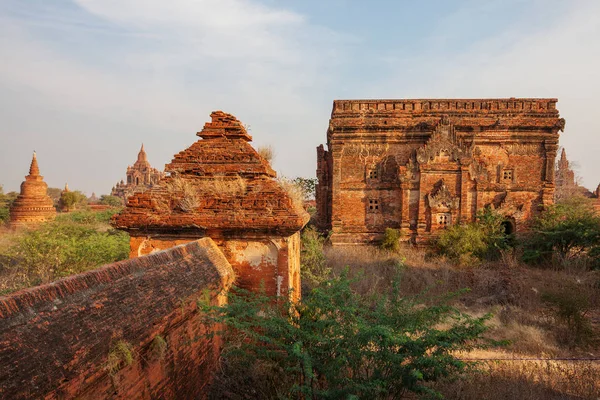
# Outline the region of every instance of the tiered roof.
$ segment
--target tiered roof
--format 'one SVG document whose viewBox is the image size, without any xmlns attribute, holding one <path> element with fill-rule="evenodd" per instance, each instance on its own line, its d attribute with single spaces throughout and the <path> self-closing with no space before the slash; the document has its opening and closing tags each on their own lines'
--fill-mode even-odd
<svg viewBox="0 0 600 400">
<path fill-rule="evenodd" d="M 240 121 L 230 114 L 218 111 L 211 113 L 211 119 L 197 135 L 202 138 L 187 149 L 175 155 L 174 159 L 165 168 L 171 174 L 145 193 L 138 193 L 128 199 L 126 209 L 112 220 L 115 227 L 132 232 L 160 232 L 164 233 L 191 232 L 198 234 L 217 232 L 228 234 L 251 232 L 291 234 L 302 228 L 308 221 L 309 217 L 300 204 L 295 203 L 281 185 L 275 180 L 276 174 L 265 159 L 260 156 L 249 143 L 252 139 Z"/>
</svg>

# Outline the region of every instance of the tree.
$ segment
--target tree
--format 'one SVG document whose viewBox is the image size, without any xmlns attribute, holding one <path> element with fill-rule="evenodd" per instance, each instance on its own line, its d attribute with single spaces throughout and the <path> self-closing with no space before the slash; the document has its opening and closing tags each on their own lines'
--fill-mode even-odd
<svg viewBox="0 0 600 400">
<path fill-rule="evenodd" d="M 449 296 L 436 300 L 423 297 L 402 297 L 397 279 L 389 291 L 374 298 L 360 295 L 352 289 L 353 280 L 349 279 L 346 271 L 339 277 L 322 283 L 300 302 L 294 303 L 239 289 L 229 291 L 228 304 L 221 307 L 211 307 L 199 302 L 211 322 L 224 323 L 231 331 L 224 353 L 225 360 L 237 360 L 243 368 L 240 379 L 245 379 L 250 368 L 261 368 L 271 374 L 267 379 L 276 382 L 277 388 L 272 397 L 285 398 L 293 397 L 317 399 L 399 398 L 407 393 L 436 394 L 426 383 L 465 371 L 469 364 L 457 358 L 455 352 L 488 346 L 491 342 L 481 338 L 486 329 L 485 322 L 489 317 L 473 318 L 448 305 Z"/>
<path fill-rule="evenodd" d="M 70 211 L 74 209 L 80 208 L 87 205 L 87 198 L 84 194 L 79 191 L 70 191 L 68 192 L 62 192 L 59 202 L 59 206 L 62 210 L 66 211 Z"/>
<path fill-rule="evenodd" d="M 47 190 L 47 193 L 49 197 L 53 200 L 55 206 L 57 206 L 59 203 L 62 192 L 62 189 L 58 188 L 50 188 L 50 186 Z"/>
<path fill-rule="evenodd" d="M 304 200 L 310 200 L 315 199 L 317 179 L 315 178 L 309 178 L 297 177 L 292 181 L 301 188 L 304 198 Z"/>
<path fill-rule="evenodd" d="M 99 203 L 105 205 L 107 205 L 113 207 L 122 207 L 123 205 L 123 201 L 120 197 L 109 195 L 102 195 L 100 198 Z"/>
<path fill-rule="evenodd" d="M 571 197 L 549 207 L 533 220 L 530 233 L 525 241 L 523 257 L 526 262 L 535 263 L 558 261 L 562 265 L 565 261 L 577 259 L 589 261 L 593 267 L 600 267 L 600 217 L 595 212 L 589 199 L 578 197 Z"/>
<path fill-rule="evenodd" d="M 4 193 L 2 184 L 0 186 L 0 225 L 4 224 L 9 220 L 10 216 L 10 207 L 19 194 L 15 192 Z"/>
</svg>

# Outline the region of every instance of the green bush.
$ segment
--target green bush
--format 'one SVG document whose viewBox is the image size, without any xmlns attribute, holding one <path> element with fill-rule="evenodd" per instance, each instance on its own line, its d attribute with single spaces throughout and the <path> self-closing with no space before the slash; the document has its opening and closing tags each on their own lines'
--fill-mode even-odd
<svg viewBox="0 0 600 400">
<path fill-rule="evenodd" d="M 476 222 L 466 224 L 449 226 L 440 235 L 436 241 L 435 245 L 439 253 L 463 265 L 475 264 L 483 260 L 494 260 L 499 258 L 501 251 L 509 248 L 512 240 L 510 236 L 505 234 L 505 229 L 503 225 L 504 217 L 488 207 L 478 214 Z"/>
<path fill-rule="evenodd" d="M 56 219 L 58 221 L 69 221 L 84 225 L 105 224 L 109 223 L 113 215 L 115 215 L 122 210 L 114 208 L 102 211 L 79 210 L 68 213 L 63 213 L 58 215 Z"/>
<path fill-rule="evenodd" d="M 398 229 L 386 228 L 384 234 L 384 236 L 380 245 L 382 249 L 388 250 L 396 252 L 399 251 L 400 245 L 400 232 Z"/>
<path fill-rule="evenodd" d="M 524 244 L 523 258 L 525 262 L 537 264 L 544 264 L 562 267 L 574 262 L 575 260 L 582 261 L 593 268 L 600 268 L 600 217 L 595 213 L 592 205 L 588 199 L 572 197 L 549 207 L 533 220 L 531 227 L 531 231 Z"/>
<path fill-rule="evenodd" d="M 124 202 L 123 201 L 120 197 L 108 195 L 102 195 L 100 198 L 99 203 L 105 205 L 107 205 L 113 207 L 120 207 L 124 206 Z"/>
<path fill-rule="evenodd" d="M 81 272 L 98 266 L 127 258 L 129 253 L 129 237 L 126 233 L 109 228 L 104 225 L 94 225 L 58 219 L 59 220 L 41 225 L 38 229 L 26 231 L 12 236 L 8 245 L 0 249 L 0 276 L 18 272 L 22 277 L 20 286 L 27 286 L 49 282 L 58 278 Z"/>
<path fill-rule="evenodd" d="M 549 291 L 542 293 L 542 299 L 549 310 L 554 323 L 562 325 L 563 330 L 559 330 L 559 340 L 566 344 L 580 346 L 588 345 L 594 342 L 595 338 L 594 331 L 590 320 L 587 315 L 593 308 L 591 300 L 585 292 L 577 290 L 577 287 L 571 286 L 560 290 Z"/>
<path fill-rule="evenodd" d="M 238 289 L 230 291 L 227 305 L 220 307 L 204 307 L 209 322 L 223 323 L 231 330 L 224 353 L 225 362 L 231 364 L 233 359 L 243 367 L 236 378 L 228 375 L 230 386 L 242 391 L 241 384 L 259 368 L 265 371 L 269 378 L 248 383 L 253 393 L 261 393 L 262 398 L 376 399 L 399 398 L 410 392 L 437 395 L 426 383 L 459 373 L 471 365 L 457 358 L 457 352 L 491 345 L 481 337 L 486 330 L 485 321 L 490 317 L 472 318 L 447 305 L 449 295 L 442 299 L 427 299 L 423 296 L 403 297 L 399 291 L 397 279 L 392 289 L 375 297 L 360 295 L 352 289 L 353 280 L 348 279 L 346 270 L 342 275 L 321 284 L 300 302 L 292 303 L 267 296 Z M 264 390 L 255 385 L 270 385 L 274 393 L 266 394 Z M 217 333 L 226 334 L 227 330 Z"/>
<path fill-rule="evenodd" d="M 326 238 L 321 235 L 313 227 L 306 227 L 301 234 L 301 253 L 300 257 L 301 265 L 301 276 L 304 284 L 311 288 L 329 279 L 331 275 L 331 268 L 328 267 L 326 258 L 324 252 L 324 245 Z"/>
</svg>

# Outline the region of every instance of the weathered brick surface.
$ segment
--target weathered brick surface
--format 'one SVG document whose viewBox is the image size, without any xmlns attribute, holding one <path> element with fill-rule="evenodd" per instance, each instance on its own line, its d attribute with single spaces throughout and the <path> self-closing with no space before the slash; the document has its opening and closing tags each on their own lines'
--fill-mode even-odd
<svg viewBox="0 0 600 400">
<path fill-rule="evenodd" d="M 56 211 L 53 205 L 53 201 L 47 194 L 47 185 L 43 180 L 43 176 L 40 175 L 36 154 L 34 152 L 30 167 L 29 174 L 25 178 L 21 185 L 20 194 L 12 205 L 10 211 L 10 227 L 15 228 L 25 226 L 33 226 L 46 221 L 56 218 Z"/>
<path fill-rule="evenodd" d="M 240 285 L 257 290 L 263 281 L 269 295 L 286 294 L 299 295 L 299 260 L 298 231 L 310 220 L 301 203 L 297 205 L 284 189 L 275 179 L 276 175 L 268 163 L 250 145 L 251 138 L 241 123 L 234 116 L 220 111 L 211 113 L 211 119 L 198 134 L 202 139 L 175 155 L 171 163 L 167 164 L 166 171 L 172 174 L 150 190 L 130 197 L 123 212 L 115 217 L 112 222 L 116 228 L 126 230 L 131 236 L 131 257 L 164 249 L 179 243 L 207 236 L 215 240 L 235 270 Z"/>
<path fill-rule="evenodd" d="M 6 297 L 0 297 L 0 398 L 13 399 L 52 398 L 124 398 L 167 399 L 200 398 L 218 358 L 219 344 L 203 335 L 208 331 L 197 311 L 196 301 L 200 298 L 215 302 L 221 301 L 221 294 L 233 281 L 233 270 L 211 239 L 207 238 L 150 255 L 108 265 L 96 270 L 77 275 L 46 285 L 21 291 Z M 110 376 L 106 368 L 107 358 L 112 346 L 121 339 L 133 346 L 135 358 L 133 364 Z M 150 350 L 151 342 L 159 335 L 167 341 L 167 348 L 164 358 L 158 359 Z"/>
<path fill-rule="evenodd" d="M 539 206 L 551 204 L 554 187 L 554 162 L 558 145 L 558 132 L 564 128 L 564 120 L 559 117 L 555 99 L 512 99 L 335 100 L 327 134 L 327 152 L 321 146 L 317 148 L 318 164 L 317 206 L 319 223 L 323 229 L 332 229 L 332 243 L 366 242 L 379 238 L 386 227 L 400 228 L 408 240 L 425 241 L 448 224 L 473 220 L 479 210 L 488 205 L 497 209 L 519 230 L 524 226 L 523 222 L 539 210 Z"/>
</svg>

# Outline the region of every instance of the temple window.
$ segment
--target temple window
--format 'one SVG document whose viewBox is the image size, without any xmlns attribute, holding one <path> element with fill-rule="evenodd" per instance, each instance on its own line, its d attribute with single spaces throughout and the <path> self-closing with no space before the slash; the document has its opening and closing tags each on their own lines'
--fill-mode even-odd
<svg viewBox="0 0 600 400">
<path fill-rule="evenodd" d="M 437 221 L 439 226 L 441 227 L 445 227 L 451 223 L 451 215 L 448 213 L 437 214 Z"/>
<path fill-rule="evenodd" d="M 502 179 L 503 181 L 512 182 L 513 180 L 513 170 L 504 170 L 502 173 Z"/>
<path fill-rule="evenodd" d="M 369 212 L 375 212 L 379 210 L 379 205 L 378 200 L 374 199 L 369 199 Z"/>
<path fill-rule="evenodd" d="M 129 185 L 132 181 L 132 178 L 129 174 L 127 177 L 127 181 Z"/>
</svg>

